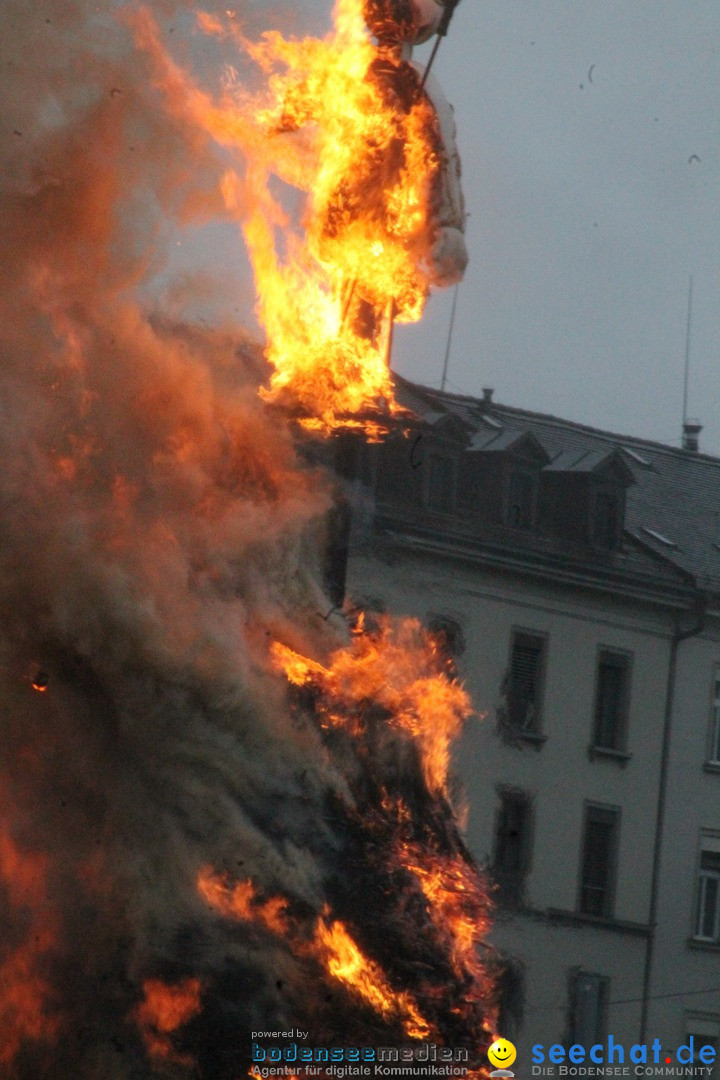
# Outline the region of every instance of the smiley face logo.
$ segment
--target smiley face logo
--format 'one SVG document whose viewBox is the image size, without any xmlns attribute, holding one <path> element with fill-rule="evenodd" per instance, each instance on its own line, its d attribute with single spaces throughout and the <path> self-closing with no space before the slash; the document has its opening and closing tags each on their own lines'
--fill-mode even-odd
<svg viewBox="0 0 720 1080">
<path fill-rule="evenodd" d="M 516 1058 L 516 1048 L 512 1043 L 503 1038 L 497 1038 L 488 1049 L 488 1056 L 490 1063 L 499 1068 L 506 1068 L 513 1064 Z"/>
</svg>

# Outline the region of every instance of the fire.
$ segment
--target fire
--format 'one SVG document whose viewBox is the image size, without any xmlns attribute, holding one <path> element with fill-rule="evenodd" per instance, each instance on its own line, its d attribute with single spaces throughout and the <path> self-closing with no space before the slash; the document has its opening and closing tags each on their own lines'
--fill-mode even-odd
<svg viewBox="0 0 720 1080">
<path fill-rule="evenodd" d="M 480 1002 L 484 995 L 485 974 L 481 956 L 482 941 L 490 927 L 488 898 L 473 867 L 459 855 L 441 856 L 407 842 L 401 846 L 399 860 L 416 878 L 428 903 L 430 917 L 439 933 L 448 940 L 456 974 L 470 986 L 465 1000 L 476 998 Z"/>
<path fill-rule="evenodd" d="M 171 986 L 158 979 L 148 979 L 143 982 L 144 1000 L 136 1007 L 135 1016 L 149 1054 L 153 1058 L 181 1064 L 191 1064 L 189 1056 L 179 1054 L 174 1050 L 171 1037 L 201 1011 L 202 982 L 196 978 L 188 978 Z"/>
<path fill-rule="evenodd" d="M 338 3 L 334 31 L 323 41 L 288 42 L 270 33 L 257 46 L 236 39 L 270 77 L 267 93 L 254 99 L 231 80 L 217 102 L 174 65 L 161 46 L 158 27 L 139 5 L 125 5 L 117 19 L 93 3 L 63 5 L 63 18 L 15 20 L 8 37 L 12 52 L 35 60 L 7 71 L 17 126 L 0 218 L 6 258 L 0 312 L 7 336 L 0 365 L 0 405 L 12 422 L 2 426 L 0 585 L 3 721 L 0 761 L 0 1076 L 62 1078 L 247 1075 L 252 1030 L 284 1030 L 285 1022 L 350 1046 L 431 1037 L 441 1044 L 484 1047 L 487 1000 L 470 984 L 469 964 L 441 915 L 454 918 L 453 899 L 431 886 L 431 855 L 449 869 L 467 854 L 447 797 L 450 742 L 470 709 L 437 643 L 414 622 L 359 626 L 348 642 L 338 621 L 318 619 L 319 548 L 333 494 L 321 471 L 297 455 L 287 418 L 257 404 L 257 354 L 228 321 L 224 329 L 178 322 L 193 274 L 179 282 L 168 239 L 235 207 L 264 278 L 261 309 L 275 366 L 270 398 L 326 430 L 348 422 L 377 431 L 393 409 L 386 364 L 392 320 L 417 317 L 429 280 L 424 270 L 438 170 L 435 122 L 412 71 L 388 48 L 372 51 L 355 2 Z M 180 50 L 192 54 L 186 6 L 150 0 L 159 22 L 173 18 Z M 228 34 L 240 20 L 204 20 L 207 32 Z M 301 226 L 294 223 L 298 192 L 307 196 Z"/>
<path fill-rule="evenodd" d="M 341 922 L 320 920 L 315 930 L 315 946 L 329 973 L 372 1007 L 379 1015 L 389 1018 L 396 1016 L 402 1017 L 404 1031 L 410 1038 L 423 1039 L 430 1034 L 430 1027 L 407 992 L 393 992 L 379 966 L 366 958 Z"/>
<path fill-rule="evenodd" d="M 363 0 L 336 0 L 332 31 L 323 39 L 288 40 L 276 31 L 266 32 L 259 43 L 245 40 L 234 24 L 203 16 L 198 24 L 207 34 L 230 34 L 266 75 L 266 90 L 252 95 L 230 78 L 220 102 L 214 102 L 173 65 L 160 46 L 157 32 L 147 16 L 136 21 L 138 41 L 155 57 L 159 80 L 176 98 L 180 85 L 184 111 L 219 143 L 246 158 L 246 168 L 226 170 L 221 190 L 228 210 L 240 221 L 255 275 L 258 314 L 267 336 L 267 357 L 274 370 L 264 399 L 290 408 L 309 428 L 329 432 L 341 426 L 360 426 L 375 436 L 382 427 L 364 412 L 396 411 L 388 365 L 393 321 L 416 322 L 423 312 L 432 276 L 426 264 L 435 239 L 433 219 L 444 152 L 435 112 L 415 70 L 395 49 L 374 47 L 365 28 Z M 297 227 L 276 192 L 277 181 L 304 194 L 301 226 Z"/>
<path fill-rule="evenodd" d="M 367 1004 L 380 1016 L 387 1019 L 400 1019 L 406 1034 L 413 1038 L 425 1038 L 430 1032 L 430 1026 L 423 1018 L 409 993 L 392 989 L 379 964 L 365 956 L 343 923 L 329 918 L 327 911 L 316 920 L 310 935 L 291 923 L 286 915 L 287 901 L 281 897 L 272 897 L 264 901 L 259 899 L 252 881 L 240 882 L 231 887 L 226 876 L 218 876 L 207 866 L 198 874 L 197 885 L 199 893 L 214 910 L 227 917 L 259 924 L 286 940 L 293 952 L 300 957 L 311 957 L 320 962 L 330 976 L 345 986 L 349 992 Z"/>
<path fill-rule="evenodd" d="M 420 751 L 426 783 L 432 792 L 446 794 L 451 745 L 472 710 L 468 694 L 451 672 L 436 639 L 422 628 L 418 620 L 410 619 L 395 622 L 383 617 L 369 630 L 361 626 L 348 645 L 333 652 L 326 665 L 303 657 L 281 643 L 272 645 L 271 657 L 276 669 L 282 671 L 294 686 L 312 686 L 317 692 L 316 711 L 324 727 L 344 727 L 353 735 L 361 734 L 364 724 L 364 711 L 369 707 L 385 709 L 388 724 L 403 730 L 413 738 Z"/>
<path fill-rule="evenodd" d="M 0 878 L 9 908 L 5 922 L 8 927 L 24 926 L 24 933 L 10 932 L 0 950 L 0 1067 L 12 1065 L 24 1042 L 52 1040 L 59 1029 L 60 1019 L 55 1007 L 50 983 L 44 972 L 46 956 L 55 945 L 58 931 L 57 921 L 48 910 L 46 901 L 48 860 L 44 855 L 21 853 L 6 828 L 0 829 Z"/>
<path fill-rule="evenodd" d="M 252 881 L 239 882 L 232 886 L 228 884 L 227 876 L 221 877 L 215 874 L 210 867 L 205 867 L 199 872 L 197 884 L 198 891 L 212 908 L 224 915 L 247 921 L 257 921 L 276 934 L 282 935 L 288 932 L 289 924 L 286 915 L 287 902 L 282 897 L 274 897 L 264 901 L 258 900 Z"/>
</svg>

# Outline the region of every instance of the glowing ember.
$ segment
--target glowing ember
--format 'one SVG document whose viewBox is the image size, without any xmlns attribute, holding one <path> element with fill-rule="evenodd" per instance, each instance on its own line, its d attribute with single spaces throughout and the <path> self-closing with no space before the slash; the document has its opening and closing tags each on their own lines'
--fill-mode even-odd
<svg viewBox="0 0 720 1080">
<path fill-rule="evenodd" d="M 37 666 L 30 678 L 30 683 L 33 689 L 39 693 L 43 693 L 47 692 L 49 682 L 49 678 L 46 672 Z"/>
</svg>

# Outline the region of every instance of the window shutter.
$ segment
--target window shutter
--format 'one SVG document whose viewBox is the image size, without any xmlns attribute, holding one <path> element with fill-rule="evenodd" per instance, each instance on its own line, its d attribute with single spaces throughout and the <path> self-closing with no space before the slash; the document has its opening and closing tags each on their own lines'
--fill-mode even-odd
<svg viewBox="0 0 720 1080">
<path fill-rule="evenodd" d="M 508 700 L 509 719 L 513 725 L 522 730 L 537 730 L 539 723 L 539 712 L 544 644 L 544 639 L 517 632 L 514 637 L 511 657 Z"/>
</svg>

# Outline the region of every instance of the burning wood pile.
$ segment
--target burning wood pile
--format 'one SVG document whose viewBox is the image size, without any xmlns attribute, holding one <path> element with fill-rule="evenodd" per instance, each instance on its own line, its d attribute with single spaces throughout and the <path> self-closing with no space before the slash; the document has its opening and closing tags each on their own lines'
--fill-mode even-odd
<svg viewBox="0 0 720 1080">
<path fill-rule="evenodd" d="M 430 285 L 457 278 L 465 262 L 458 174 L 430 84 L 410 63 L 407 45 L 436 30 L 443 10 L 433 0 L 387 3 L 338 0 L 333 31 L 324 39 L 287 40 L 273 31 L 249 43 L 232 19 L 203 15 L 202 30 L 240 45 L 262 67 L 267 90 L 249 97 L 231 77 L 218 103 L 172 60 L 163 43 L 162 5 L 121 22 L 91 3 L 71 2 L 54 30 L 51 15 L 19 33 L 19 0 L 8 7 L 18 55 L 45 58 L 3 88 L 3 111 L 19 126 L 0 190 L 3 240 L 0 472 L 0 679 L 4 702 L 0 763 L 0 902 L 4 931 L 0 955 L 0 1077 L 16 1080 L 135 1080 L 147 1077 L 240 1079 L 254 1069 L 251 1032 L 304 1030 L 311 1045 L 456 1047 L 479 1069 L 493 1029 L 492 988 L 486 966 L 487 891 L 460 837 L 448 778 L 451 746 L 471 708 L 439 640 L 413 620 L 327 619 L 320 556 L 332 487 L 326 475 L 299 460 L 286 419 L 259 402 L 234 330 L 183 324 L 149 294 L 167 227 L 222 214 L 240 220 L 252 259 L 273 374 L 264 396 L 322 435 L 350 425 L 376 437 L 395 408 L 386 360 L 391 323 L 419 317 Z M 277 181 L 308 194 L 299 225 L 278 194 Z"/>
</svg>

